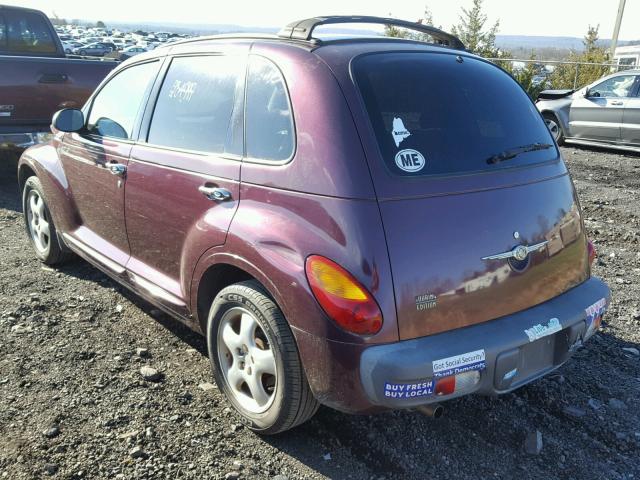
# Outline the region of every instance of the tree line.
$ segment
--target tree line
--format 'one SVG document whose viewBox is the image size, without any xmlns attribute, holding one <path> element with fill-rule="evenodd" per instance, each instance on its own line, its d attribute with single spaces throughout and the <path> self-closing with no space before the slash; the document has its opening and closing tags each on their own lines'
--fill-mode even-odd
<svg viewBox="0 0 640 480">
<path fill-rule="evenodd" d="M 559 64 L 550 74 L 545 68 L 543 60 L 537 59 L 535 53 L 531 54 L 523 69 L 504 59 L 512 58 L 512 52 L 498 47 L 496 43 L 496 36 L 499 30 L 500 20 L 490 23 L 483 9 L 483 0 L 472 0 L 472 7 L 469 9 L 462 7 L 458 24 L 451 27 L 451 32 L 461 40 L 469 51 L 482 57 L 490 59 L 507 71 L 519 82 L 534 100 L 541 90 L 548 88 L 561 89 L 579 87 L 591 83 L 609 72 L 611 67 L 602 64 L 611 62 L 608 51 L 599 44 L 598 27 L 589 26 L 583 41 L 584 48 L 582 52 L 571 51 L 564 60 L 571 62 L 595 63 L 600 65 L 581 65 L 577 70 L 574 64 Z M 385 35 L 422 41 L 432 41 L 429 35 L 389 25 L 385 27 Z M 417 21 L 424 25 L 435 26 L 433 16 L 429 8 L 425 7 L 423 17 Z"/>
</svg>

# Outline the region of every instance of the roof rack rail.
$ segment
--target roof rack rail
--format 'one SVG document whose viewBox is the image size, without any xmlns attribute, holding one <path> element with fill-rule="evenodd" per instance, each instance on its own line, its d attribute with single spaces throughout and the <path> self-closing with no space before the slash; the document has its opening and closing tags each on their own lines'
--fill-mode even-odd
<svg viewBox="0 0 640 480">
<path fill-rule="evenodd" d="M 311 41 L 313 30 L 320 25 L 354 23 L 363 23 L 389 25 L 408 29 L 427 34 L 430 36 L 439 44 L 451 47 L 456 49 L 465 50 L 465 46 L 460 39 L 453 35 L 431 26 L 423 25 L 419 23 L 390 18 L 370 16 L 326 16 L 322 17 L 315 17 L 296 21 L 289 24 L 278 32 L 279 37 L 284 38 Z"/>
</svg>

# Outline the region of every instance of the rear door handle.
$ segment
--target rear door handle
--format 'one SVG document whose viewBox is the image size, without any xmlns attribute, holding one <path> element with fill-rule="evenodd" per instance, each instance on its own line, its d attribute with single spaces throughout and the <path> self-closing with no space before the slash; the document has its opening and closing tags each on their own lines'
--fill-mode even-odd
<svg viewBox="0 0 640 480">
<path fill-rule="evenodd" d="M 618 106 L 623 105 L 623 102 L 621 101 L 613 101 L 612 100 L 611 105 L 615 105 Z"/>
<path fill-rule="evenodd" d="M 198 187 L 199 192 L 200 192 L 209 199 L 215 201 L 220 202 L 229 200 L 233 197 L 230 191 L 224 188 L 216 187 L 210 187 L 203 185 Z"/>
<path fill-rule="evenodd" d="M 38 80 L 39 83 L 51 84 L 58 83 L 65 83 L 68 79 L 68 75 L 64 74 L 42 74 Z"/>
</svg>

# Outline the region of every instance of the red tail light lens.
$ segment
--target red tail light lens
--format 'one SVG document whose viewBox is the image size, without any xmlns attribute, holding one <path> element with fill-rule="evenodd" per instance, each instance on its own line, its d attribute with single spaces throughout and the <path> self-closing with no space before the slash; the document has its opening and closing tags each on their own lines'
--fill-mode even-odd
<svg viewBox="0 0 640 480">
<path fill-rule="evenodd" d="M 456 383 L 456 376 L 450 376 L 446 377 L 436 380 L 436 387 L 435 391 L 436 395 L 449 395 L 455 393 Z"/>
<path fill-rule="evenodd" d="M 325 312 L 342 328 L 349 332 L 364 335 L 372 335 L 380 331 L 383 321 L 381 312 L 376 302 L 371 295 L 350 273 L 334 262 L 322 256 L 314 255 L 309 257 L 306 262 L 306 275 L 314 295 Z"/>
<path fill-rule="evenodd" d="M 590 265 L 594 265 L 593 264 L 597 256 L 597 253 L 594 245 L 592 241 L 590 239 L 588 242 L 588 256 Z"/>
</svg>

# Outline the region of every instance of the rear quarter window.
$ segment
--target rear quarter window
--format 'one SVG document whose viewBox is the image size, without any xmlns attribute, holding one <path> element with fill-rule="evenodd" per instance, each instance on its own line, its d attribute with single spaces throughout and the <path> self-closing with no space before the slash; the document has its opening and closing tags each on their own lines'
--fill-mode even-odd
<svg viewBox="0 0 640 480">
<path fill-rule="evenodd" d="M 34 13 L 24 12 L 14 12 L 10 11 L 5 14 L 6 20 L 6 47 L 9 52 L 13 53 L 30 54 L 51 54 L 57 52 L 56 44 L 46 21 L 42 16 Z M 2 34 L 0 34 L 0 45 L 2 42 Z"/>
<path fill-rule="evenodd" d="M 251 56 L 247 82 L 246 103 L 246 154 L 248 158 L 263 160 L 269 162 L 282 162 L 288 160 L 293 155 L 294 147 L 294 127 L 288 92 L 283 78 L 279 70 L 271 61 L 259 56 Z"/>
<path fill-rule="evenodd" d="M 537 110 L 526 94 L 510 76 L 493 65 L 470 57 L 428 52 L 394 52 L 367 55 L 356 58 L 352 67 L 356 83 L 361 93 L 385 165 L 394 174 L 404 176 L 447 175 L 483 171 L 547 161 L 557 157 L 556 148 L 524 153 L 504 162 L 489 164 L 487 159 L 506 150 L 536 143 L 553 144 L 552 139 Z"/>
</svg>

